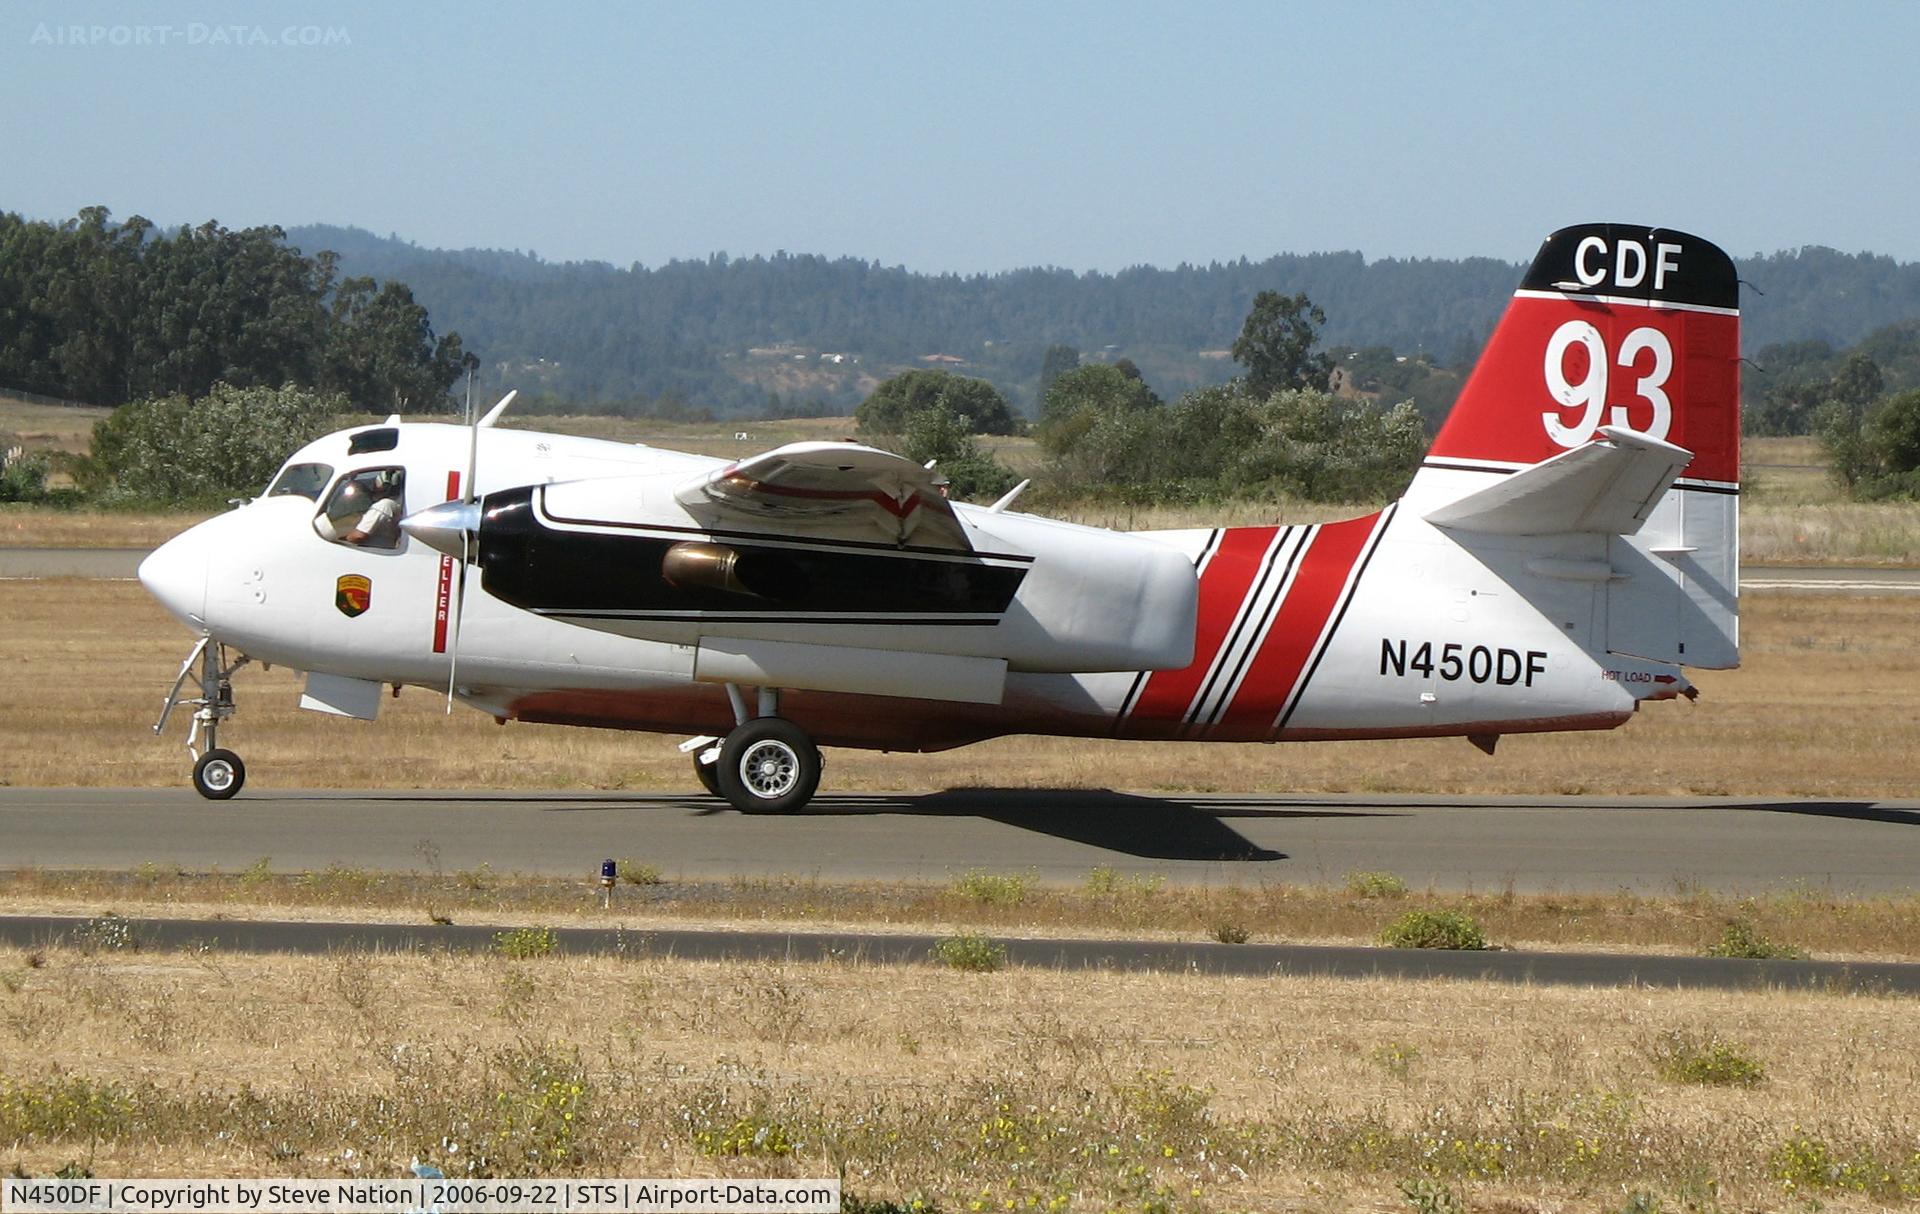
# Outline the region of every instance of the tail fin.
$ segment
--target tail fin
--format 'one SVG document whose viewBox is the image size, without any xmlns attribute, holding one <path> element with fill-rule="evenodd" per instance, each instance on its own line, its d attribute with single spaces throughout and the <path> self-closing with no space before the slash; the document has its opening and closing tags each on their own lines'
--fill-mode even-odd
<svg viewBox="0 0 1920 1214">
<path fill-rule="evenodd" d="M 1604 223 L 1565 228 L 1546 239 L 1408 490 L 1406 508 L 1457 534 L 1564 536 L 1535 567 L 1605 584 L 1605 648 L 1611 652 L 1711 669 L 1738 665 L 1739 285 L 1731 259 L 1706 240 L 1670 230 Z"/>
</svg>

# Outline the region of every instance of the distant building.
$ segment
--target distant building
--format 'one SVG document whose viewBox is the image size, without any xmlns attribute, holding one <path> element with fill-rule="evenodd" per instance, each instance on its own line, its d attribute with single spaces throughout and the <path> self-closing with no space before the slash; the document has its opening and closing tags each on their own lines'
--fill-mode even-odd
<svg viewBox="0 0 1920 1214">
<path fill-rule="evenodd" d="M 919 361 L 940 366 L 959 366 L 966 365 L 966 360 L 957 356 L 942 353 L 920 356 Z"/>
</svg>

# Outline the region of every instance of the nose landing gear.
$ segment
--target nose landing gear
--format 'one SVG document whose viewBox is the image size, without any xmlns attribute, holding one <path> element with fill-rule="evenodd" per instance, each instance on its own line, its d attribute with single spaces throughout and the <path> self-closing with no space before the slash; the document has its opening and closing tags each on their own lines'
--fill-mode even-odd
<svg viewBox="0 0 1920 1214">
<path fill-rule="evenodd" d="M 175 707 L 186 706 L 194 709 L 186 746 L 195 763 L 192 776 L 193 787 L 205 798 L 217 800 L 232 798 L 243 787 L 246 773 L 244 764 L 235 752 L 218 747 L 217 734 L 220 723 L 235 713 L 230 677 L 251 660 L 243 654 L 229 663 L 225 645 L 204 635 L 189 653 L 167 697 L 153 731 L 162 734 Z M 183 699 L 182 691 L 197 665 L 201 695 Z M 205 751 L 199 745 L 204 735 Z"/>
</svg>

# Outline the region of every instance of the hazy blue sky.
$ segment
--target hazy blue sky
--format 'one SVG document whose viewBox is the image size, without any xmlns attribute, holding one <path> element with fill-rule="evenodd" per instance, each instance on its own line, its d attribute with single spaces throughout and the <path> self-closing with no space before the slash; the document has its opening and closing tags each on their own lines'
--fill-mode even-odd
<svg viewBox="0 0 1920 1214">
<path fill-rule="evenodd" d="M 1737 255 L 1817 243 L 1920 260 L 1920 5 L 1905 3 L 1126 4 L 945 3 L 581 4 L 540 11 L 528 4 L 230 5 L 201 0 L 154 6 L 8 0 L 0 13 L 0 208 L 56 219 L 94 202 L 162 221 L 350 223 L 431 245 L 530 248 L 549 258 L 654 263 L 718 251 L 852 254 L 926 270 L 983 270 L 1038 263 L 1101 269 L 1329 249 L 1523 260 L 1551 228 L 1594 219 L 1666 224 L 1712 238 Z"/>
</svg>

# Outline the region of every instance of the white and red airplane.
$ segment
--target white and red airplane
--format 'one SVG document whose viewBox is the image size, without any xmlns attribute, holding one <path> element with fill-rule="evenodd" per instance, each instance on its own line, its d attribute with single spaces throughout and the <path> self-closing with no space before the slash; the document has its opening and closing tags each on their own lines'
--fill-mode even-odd
<svg viewBox="0 0 1920 1214">
<path fill-rule="evenodd" d="M 187 530 L 142 563 L 141 582 L 200 638 L 166 703 L 193 707 L 194 784 L 206 797 L 231 797 L 246 771 L 215 734 L 233 710 L 230 675 L 250 659 L 308 671 L 303 707 L 374 720 L 385 685 L 430 686 L 500 719 L 683 733 L 704 787 L 745 811 L 795 811 L 812 797 L 822 772 L 818 745 L 931 752 L 1008 734 L 1258 742 L 1460 735 L 1490 752 L 1503 733 L 1615 728 L 1646 702 L 1695 693 L 1682 669 L 1737 666 L 1738 288 L 1733 264 L 1718 247 L 1685 233 L 1630 225 L 1581 225 L 1546 240 L 1404 497 L 1380 512 L 1338 523 L 1122 533 L 943 499 L 931 471 L 890 453 L 851 443 L 798 442 L 737 462 L 634 445 L 493 427 L 502 406 L 471 426 L 389 422 L 320 438 L 295 454 L 260 499 Z"/>
</svg>

